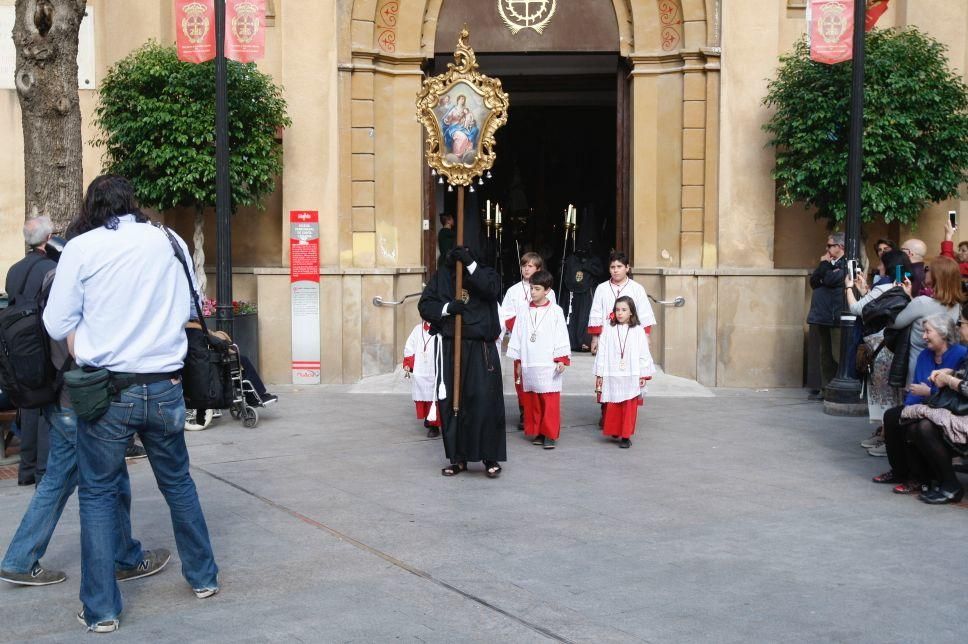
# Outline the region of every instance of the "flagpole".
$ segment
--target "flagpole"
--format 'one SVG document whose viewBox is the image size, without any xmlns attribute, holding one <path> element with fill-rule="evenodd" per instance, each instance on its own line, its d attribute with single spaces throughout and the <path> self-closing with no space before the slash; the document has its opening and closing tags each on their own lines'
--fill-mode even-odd
<svg viewBox="0 0 968 644">
<path fill-rule="evenodd" d="M 848 163 L 847 213 L 845 231 L 845 252 L 847 260 L 860 260 L 860 230 L 861 226 L 864 114 L 865 49 L 866 17 L 867 13 L 866 0 L 854 0 L 852 76 Z M 862 397 L 862 384 L 856 377 L 855 356 L 851 355 L 854 344 L 856 317 L 850 314 L 846 298 L 846 289 L 842 289 L 843 311 L 840 320 L 840 356 L 837 376 L 827 385 L 824 394 L 824 412 L 831 415 L 865 415 L 868 407 Z"/>
<path fill-rule="evenodd" d="M 231 194 L 229 170 L 227 71 L 225 52 L 226 22 L 226 0 L 215 0 L 216 55 L 215 60 L 216 112 L 215 116 L 216 170 L 216 230 L 217 300 L 216 321 L 218 330 L 233 335 L 232 277 L 231 232 Z"/>
</svg>

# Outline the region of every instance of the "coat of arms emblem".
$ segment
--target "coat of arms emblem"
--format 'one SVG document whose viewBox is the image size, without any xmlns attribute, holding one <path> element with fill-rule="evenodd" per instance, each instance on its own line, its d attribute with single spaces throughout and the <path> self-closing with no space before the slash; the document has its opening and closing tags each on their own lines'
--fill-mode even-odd
<svg viewBox="0 0 968 644">
<path fill-rule="evenodd" d="M 193 44 L 198 44 L 204 41 L 210 29 L 211 25 L 210 19 L 208 15 L 208 9 L 205 4 L 198 2 L 187 4 L 183 9 L 185 16 L 181 22 L 181 28 L 186 38 Z"/>
<path fill-rule="evenodd" d="M 819 20 L 819 32 L 825 42 L 829 44 L 838 43 L 850 26 L 848 20 L 847 6 L 844 3 L 832 2 L 820 7 L 821 14 Z"/>
<path fill-rule="evenodd" d="M 530 28 L 539 34 L 543 32 L 556 12 L 557 0 L 497 0 L 499 15 L 510 30 L 512 34 L 516 34 L 522 30 Z"/>
<path fill-rule="evenodd" d="M 258 33 L 260 28 L 260 24 L 258 7 L 253 3 L 247 2 L 243 2 L 235 5 L 236 13 L 232 20 L 232 29 L 238 41 L 243 44 L 249 44 Z"/>
</svg>

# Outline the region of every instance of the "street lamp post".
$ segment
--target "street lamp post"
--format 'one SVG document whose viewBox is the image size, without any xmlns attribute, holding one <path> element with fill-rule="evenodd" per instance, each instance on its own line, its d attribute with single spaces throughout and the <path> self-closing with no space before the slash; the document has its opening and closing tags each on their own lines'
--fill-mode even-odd
<svg viewBox="0 0 968 644">
<path fill-rule="evenodd" d="M 864 115 L 865 46 L 866 1 L 854 0 L 854 11 L 851 100 L 848 167 L 848 204 L 845 232 L 845 249 L 847 260 L 860 260 L 860 239 L 862 191 Z M 854 356 L 850 355 L 855 331 L 856 317 L 849 314 L 846 302 L 846 291 L 843 289 L 844 304 L 840 322 L 841 333 L 839 366 L 837 375 L 826 387 L 824 393 L 824 412 L 833 415 L 864 415 L 868 409 L 862 397 L 862 383 L 856 378 Z"/>
<path fill-rule="evenodd" d="M 215 63 L 216 101 L 215 129 L 216 155 L 216 231 L 217 297 L 216 320 L 218 330 L 233 335 L 231 226 L 231 195 L 229 167 L 228 114 L 227 79 L 227 64 L 225 55 L 226 11 L 225 0 L 215 0 L 216 51 Z"/>
</svg>

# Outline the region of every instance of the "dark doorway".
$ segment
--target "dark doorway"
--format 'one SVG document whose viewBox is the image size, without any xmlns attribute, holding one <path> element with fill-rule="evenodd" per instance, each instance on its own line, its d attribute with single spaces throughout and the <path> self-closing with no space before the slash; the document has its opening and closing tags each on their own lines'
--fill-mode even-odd
<svg viewBox="0 0 968 644">
<path fill-rule="evenodd" d="M 481 55 L 479 60 L 482 73 L 501 78 L 510 100 L 509 122 L 497 134 L 497 160 L 489 178 L 466 194 L 465 217 L 465 242 L 486 256 L 487 262 L 501 269 L 506 288 L 519 280 L 518 257 L 525 251 L 539 252 L 559 283 L 563 261 L 577 247 L 605 260 L 622 232 L 617 229 L 617 213 L 625 207 L 617 178 L 627 173 L 623 154 L 617 154 L 617 143 L 624 136 L 618 89 L 624 78 L 618 55 L 586 55 Z M 457 194 L 434 182 L 429 203 L 435 226 L 438 212 L 455 212 Z M 484 207 L 489 200 L 503 209 L 503 231 L 500 248 L 484 223 Z M 572 203 L 578 211 L 576 236 L 565 248 L 565 210 Z M 436 68 L 446 65 L 447 59 L 441 58 Z"/>
</svg>

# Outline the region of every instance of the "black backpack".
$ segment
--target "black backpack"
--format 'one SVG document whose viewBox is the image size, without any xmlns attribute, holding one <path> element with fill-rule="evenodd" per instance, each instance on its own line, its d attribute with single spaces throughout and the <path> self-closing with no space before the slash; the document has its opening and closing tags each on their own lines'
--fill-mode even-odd
<svg viewBox="0 0 968 644">
<path fill-rule="evenodd" d="M 19 408 L 33 409 L 42 407 L 57 400 L 59 386 L 58 371 L 51 362 L 50 340 L 42 319 L 43 308 L 38 301 L 39 296 L 27 297 L 23 292 L 31 273 L 44 258 L 39 258 L 29 267 L 17 293 L 10 293 L 10 305 L 0 312 L 0 387 L 9 397 L 12 403 Z"/>
</svg>

